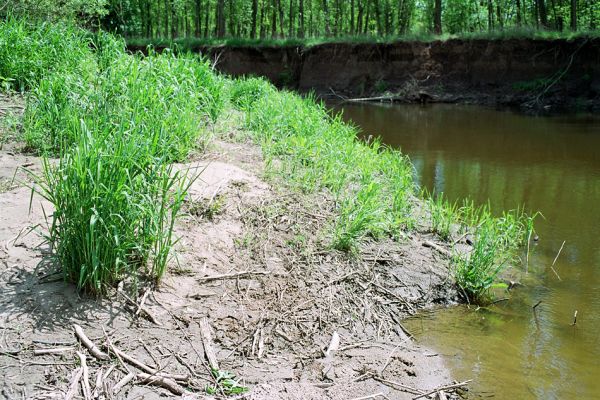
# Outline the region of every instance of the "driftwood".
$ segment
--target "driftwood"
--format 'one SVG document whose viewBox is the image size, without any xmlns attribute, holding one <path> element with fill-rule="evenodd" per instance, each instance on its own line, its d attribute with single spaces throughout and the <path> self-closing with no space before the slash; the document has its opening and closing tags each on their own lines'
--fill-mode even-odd
<svg viewBox="0 0 600 400">
<path fill-rule="evenodd" d="M 172 379 L 178 381 L 186 381 L 190 378 L 188 375 L 180 374 L 171 374 L 160 372 L 154 368 L 150 367 L 138 360 L 124 352 L 112 345 L 110 350 L 113 352 L 126 362 L 152 375 L 163 378 Z"/>
<path fill-rule="evenodd" d="M 152 375 L 144 373 L 137 374 L 137 378 L 143 383 L 162 387 L 169 390 L 174 394 L 178 395 L 182 395 L 186 393 L 186 391 L 174 381 L 170 379 L 165 377 Z"/>
<path fill-rule="evenodd" d="M 70 400 L 74 397 L 77 392 L 77 389 L 79 385 L 79 382 L 82 376 L 83 372 L 82 368 L 77 368 L 74 372 L 71 380 L 69 384 L 69 388 L 66 394 L 65 395 L 65 400 Z"/>
<path fill-rule="evenodd" d="M 468 380 L 466 381 L 454 384 L 444 386 L 420 395 L 413 397 L 413 400 L 417 400 L 421 398 L 430 396 L 430 395 L 438 393 L 444 391 L 459 388 L 467 385 L 473 380 Z"/>
<path fill-rule="evenodd" d="M 209 326 L 208 319 L 205 317 L 200 320 L 199 325 L 205 354 L 210 366 L 214 371 L 219 369 L 218 361 L 216 355 L 212 346 L 212 339 Z"/>
<path fill-rule="evenodd" d="M 243 278 L 247 278 L 256 275 L 268 275 L 272 273 L 269 271 L 241 271 L 241 272 L 210 276 L 198 278 L 199 281 L 206 282 L 217 280 L 234 279 Z"/>
<path fill-rule="evenodd" d="M 106 361 L 110 359 L 108 355 L 100 350 L 85 334 L 82 328 L 78 325 L 74 325 L 75 334 L 79 340 L 90 352 L 97 359 L 102 361 Z"/>
<path fill-rule="evenodd" d="M 433 249 L 439 252 L 440 254 L 444 255 L 449 258 L 452 256 L 451 252 L 444 248 L 430 241 L 425 241 L 421 244 L 425 247 L 428 247 Z"/>
<path fill-rule="evenodd" d="M 87 366 L 86 357 L 83 353 L 77 352 L 77 354 L 80 360 L 82 372 L 82 385 L 84 397 L 87 400 L 91 400 L 91 388 L 89 382 L 89 370 Z"/>
</svg>

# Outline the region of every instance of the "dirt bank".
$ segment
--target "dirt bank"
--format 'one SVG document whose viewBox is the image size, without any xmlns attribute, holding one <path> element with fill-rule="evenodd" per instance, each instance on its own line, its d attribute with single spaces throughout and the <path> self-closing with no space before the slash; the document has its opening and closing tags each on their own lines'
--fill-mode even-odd
<svg viewBox="0 0 600 400">
<path fill-rule="evenodd" d="M 215 61 L 218 69 L 233 76 L 256 75 L 265 77 L 277 85 L 292 88 L 302 92 L 313 91 L 322 96 L 363 98 L 387 94 L 400 102 L 456 102 L 517 107 L 536 110 L 600 110 L 600 39 L 550 40 L 517 39 L 497 40 L 456 40 L 424 42 L 401 42 L 386 44 L 359 44 L 343 43 L 325 44 L 312 47 L 196 47 L 192 51 L 204 53 Z M 144 50 L 131 46 L 130 51 Z"/>
<path fill-rule="evenodd" d="M 72 327 L 77 323 L 102 350 L 112 345 L 156 370 L 189 376 L 187 380 L 179 383 L 187 398 L 202 398 L 207 385 L 214 385 L 205 356 L 211 348 L 221 371 L 233 371 L 250 391 L 246 399 L 349 399 L 381 393 L 391 399 L 411 399 L 415 394 L 453 382 L 439 355 L 418 345 L 402 327 L 402 319 L 420 309 L 456 301 L 447 259 L 422 243 L 436 238 L 421 233 L 411 234 L 402 241 L 365 242 L 356 256 L 332 251 L 327 246 L 326 228 L 335 205 L 325 194 L 303 195 L 280 189 L 262 180 L 263 161 L 258 149 L 248 143 L 231 143 L 231 131 L 214 130 L 226 140 L 216 140 L 212 151 L 179 167 L 196 169 L 201 177 L 192 185 L 184 218 L 177 223 L 178 261 L 173 261 L 159 289 L 148 291 L 142 286 L 130 302 L 115 289 L 107 298 L 95 299 L 76 292 L 74 286 L 64 282 L 41 236 L 45 233 L 44 214 L 53 212 L 51 206 L 35 195 L 30 207 L 30 191 L 24 184 L 28 178 L 19 167 L 39 171 L 41 159 L 20 153 L 19 143 L 9 143 L 0 150 L 0 180 L 7 183 L 0 192 L 0 398 L 64 398 L 71 386 L 78 394 L 77 373 L 80 362 L 76 350 L 86 357 L 91 388 L 105 398 L 151 399 L 174 395 L 171 391 L 134 379 L 111 397 L 114 388 L 130 371 L 140 373 L 130 362 L 115 359 L 99 361 L 76 341 Z M 202 321 L 207 321 L 212 338 L 208 340 L 202 331 Z M 56 354 L 38 354 L 41 349 L 64 349 Z"/>
</svg>

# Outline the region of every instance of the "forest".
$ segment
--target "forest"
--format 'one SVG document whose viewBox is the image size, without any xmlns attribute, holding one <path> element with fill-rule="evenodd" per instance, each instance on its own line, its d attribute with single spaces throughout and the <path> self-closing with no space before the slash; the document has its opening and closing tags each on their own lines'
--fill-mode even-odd
<svg viewBox="0 0 600 400">
<path fill-rule="evenodd" d="M 22 14 L 47 18 L 74 17 L 92 27 L 97 27 L 132 38 L 163 38 L 170 39 L 190 37 L 205 38 L 280 39 L 299 38 L 399 37 L 413 35 L 468 35 L 510 31 L 527 36 L 538 31 L 554 34 L 595 31 L 600 17 L 600 2 L 593 0 L 344 0 L 70 0 L 57 3 L 50 0 L 9 0 L 0 10 L 0 14 Z"/>
</svg>

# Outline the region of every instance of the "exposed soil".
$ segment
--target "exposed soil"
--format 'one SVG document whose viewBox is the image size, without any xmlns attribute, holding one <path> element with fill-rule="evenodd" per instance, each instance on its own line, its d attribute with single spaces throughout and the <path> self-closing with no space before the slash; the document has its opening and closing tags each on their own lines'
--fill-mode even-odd
<svg viewBox="0 0 600 400">
<path fill-rule="evenodd" d="M 401 241 L 364 242 L 356 256 L 340 253 L 328 249 L 327 230 L 334 203 L 324 194 L 304 195 L 278 188 L 261 178 L 263 169 L 260 151 L 248 143 L 216 142 L 212 151 L 180 167 L 197 169 L 201 174 L 192 187 L 185 215 L 176 226 L 178 261 L 173 263 L 159 287 L 149 292 L 140 313 L 135 314 L 147 288 L 141 287 L 132 305 L 116 289 L 104 298 L 94 298 L 78 293 L 72 284 L 64 282 L 41 235 L 45 232 L 44 216 L 52 213 L 52 207 L 34 194 L 30 207 L 31 190 L 26 187 L 27 174 L 14 171 L 24 166 L 35 172 L 40 170 L 40 159 L 19 153 L 15 144 L 0 150 L 0 180 L 11 180 L 0 195 L 0 398 L 64 398 L 80 365 L 76 350 L 86 356 L 91 388 L 95 390 L 98 375 L 108 375 L 98 387 L 98 398 L 155 398 L 174 396 L 171 391 L 134 379 L 112 396 L 112 387 L 128 374 L 119 360 L 99 361 L 74 338 L 73 329 L 75 323 L 103 350 L 109 343 L 159 371 L 190 376 L 187 382 L 178 385 L 186 390 L 184 398 L 201 398 L 206 386 L 213 383 L 204 352 L 213 348 L 220 370 L 234 372 L 250 390 L 245 399 L 351 399 L 381 393 L 389 399 L 412 399 L 418 392 L 453 383 L 440 355 L 418 345 L 402 327 L 402 319 L 420 309 L 453 303 L 457 298 L 445 257 L 422 243 L 435 239 L 425 234 L 411 234 Z M 213 338 L 205 347 L 200 327 L 203 320 L 208 321 Z M 35 355 L 35 349 L 68 347 L 62 354 Z M 83 391 L 76 385 L 76 397 L 82 398 Z"/>
<path fill-rule="evenodd" d="M 205 54 L 214 61 L 220 71 L 234 76 L 249 75 L 263 76 L 275 84 L 304 92 L 313 91 L 322 96 L 338 98 L 366 98 L 384 95 L 398 102 L 452 102 L 515 107 L 527 111 L 600 110 L 600 39 L 550 40 L 517 39 L 497 40 L 456 40 L 426 42 L 410 41 L 383 44 L 371 43 L 329 43 L 306 48 L 301 46 L 267 47 L 198 47 L 191 50 Z M 146 49 L 130 46 L 131 51 L 143 51 Z"/>
</svg>

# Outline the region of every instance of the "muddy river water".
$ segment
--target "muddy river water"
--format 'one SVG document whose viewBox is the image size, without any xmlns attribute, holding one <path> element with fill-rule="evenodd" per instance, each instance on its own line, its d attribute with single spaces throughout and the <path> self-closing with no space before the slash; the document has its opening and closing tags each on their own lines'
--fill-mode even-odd
<svg viewBox="0 0 600 400">
<path fill-rule="evenodd" d="M 484 309 L 460 307 L 424 313 L 406 323 L 420 342 L 443 354 L 458 380 L 473 379 L 471 398 L 522 399 L 600 399 L 600 116 L 589 115 L 537 117 L 476 107 L 451 105 L 412 106 L 343 105 L 344 118 L 352 121 L 367 134 L 382 137 L 385 143 L 399 148 L 412 159 L 418 184 L 454 199 L 470 198 L 479 204 L 490 203 L 493 210 L 512 209 L 524 205 L 529 210 L 539 210 L 545 218 L 537 218 L 536 227 L 540 240 L 531 250 L 528 274 L 522 278 L 524 285 L 511 292 L 511 299 Z M 551 264 L 564 241 L 564 247 L 552 271 Z M 540 301 L 535 318 L 531 307 Z M 572 325 L 575 310 L 578 314 L 576 325 Z"/>
</svg>

